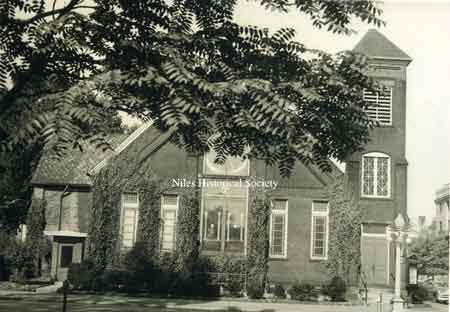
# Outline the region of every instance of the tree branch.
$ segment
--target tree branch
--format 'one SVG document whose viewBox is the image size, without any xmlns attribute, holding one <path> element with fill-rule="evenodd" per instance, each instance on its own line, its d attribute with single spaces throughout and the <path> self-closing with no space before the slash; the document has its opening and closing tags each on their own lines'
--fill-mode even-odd
<svg viewBox="0 0 450 312">
<path fill-rule="evenodd" d="M 28 19 L 22 19 L 14 20 L 19 24 L 26 24 L 24 25 L 30 24 L 41 19 L 51 16 L 60 15 L 57 17 L 60 17 L 68 13 L 73 10 L 76 6 L 82 2 L 84 0 L 71 0 L 68 5 L 62 8 L 58 9 L 52 9 L 53 10 L 49 11 L 40 14 L 36 14 L 36 15 Z M 54 2 L 53 8 L 54 8 L 55 3 Z"/>
<path fill-rule="evenodd" d="M 75 6 L 73 9 L 73 10 L 78 9 L 92 9 L 94 10 L 98 8 L 98 6 L 90 6 L 84 5 L 86 6 L 78 5 L 80 6 Z"/>
</svg>

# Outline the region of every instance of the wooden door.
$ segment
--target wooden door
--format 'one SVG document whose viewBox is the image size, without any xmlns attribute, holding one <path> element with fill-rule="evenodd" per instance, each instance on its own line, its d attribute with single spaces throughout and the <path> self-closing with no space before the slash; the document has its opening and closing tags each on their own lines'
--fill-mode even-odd
<svg viewBox="0 0 450 312">
<path fill-rule="evenodd" d="M 386 238 L 382 236 L 378 237 L 367 236 L 363 236 L 361 245 L 362 259 L 362 269 L 365 275 L 366 280 L 369 285 L 388 285 L 388 246 Z"/>
</svg>

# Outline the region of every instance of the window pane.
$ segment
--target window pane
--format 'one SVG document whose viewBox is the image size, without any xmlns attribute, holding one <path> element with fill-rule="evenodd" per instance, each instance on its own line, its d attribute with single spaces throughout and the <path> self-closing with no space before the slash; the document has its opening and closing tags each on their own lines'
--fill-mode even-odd
<svg viewBox="0 0 450 312">
<path fill-rule="evenodd" d="M 121 197 L 122 199 L 122 220 L 121 218 L 122 226 L 121 224 L 122 247 L 132 247 L 135 241 L 136 231 L 136 226 L 138 210 L 138 193 L 123 193 Z"/>
<path fill-rule="evenodd" d="M 325 212 L 325 214 L 328 210 L 328 202 L 313 201 L 313 212 Z"/>
<path fill-rule="evenodd" d="M 224 205 L 222 201 L 218 199 L 206 199 L 204 207 L 204 227 L 203 231 L 204 233 L 204 240 L 217 241 L 221 239 L 221 224 L 222 216 L 224 212 Z"/>
<path fill-rule="evenodd" d="M 124 238 L 122 242 L 122 246 L 126 248 L 130 248 L 133 247 L 133 240 L 131 239 L 126 239 Z"/>
<path fill-rule="evenodd" d="M 172 209 L 168 210 L 166 210 L 164 206 L 163 208 L 162 229 L 162 250 L 167 251 L 173 250 L 174 246 L 175 239 L 176 233 L 176 211 Z"/>
<path fill-rule="evenodd" d="M 272 213 L 272 222 L 271 229 L 272 227 L 271 235 L 271 239 L 270 254 L 273 256 L 285 256 L 285 230 L 286 232 L 285 223 L 285 215 L 280 213 Z"/>
<path fill-rule="evenodd" d="M 382 196 L 387 196 L 388 194 L 388 158 L 377 157 L 377 195 Z"/>
<path fill-rule="evenodd" d="M 178 196 L 176 195 L 164 195 L 163 198 L 163 205 L 166 206 L 170 205 L 171 206 L 176 206 L 177 204 L 177 200 Z"/>
<path fill-rule="evenodd" d="M 216 155 L 215 151 L 211 151 L 205 155 L 205 174 L 217 175 L 240 176 L 248 176 L 249 161 L 243 159 L 239 157 L 230 157 L 222 164 L 218 164 L 214 163 Z"/>
<path fill-rule="evenodd" d="M 174 250 L 176 243 L 176 229 L 177 215 L 178 195 L 163 195 L 162 200 L 162 207 L 161 216 L 162 220 L 161 229 L 161 250 L 168 252 Z"/>
<path fill-rule="evenodd" d="M 366 195 L 374 195 L 374 157 L 363 157 L 363 194 Z"/>
<path fill-rule="evenodd" d="M 204 191 L 203 205 L 202 226 L 202 249 L 212 251 L 227 251 L 243 253 L 245 245 L 246 225 L 247 187 L 239 181 L 235 179 L 208 179 Z"/>
<path fill-rule="evenodd" d="M 286 206 L 287 202 L 286 200 L 277 200 L 273 201 L 273 209 L 276 210 L 286 210 Z"/>
<path fill-rule="evenodd" d="M 130 204 L 133 205 L 137 205 L 138 203 L 138 194 L 136 193 L 124 193 L 123 195 L 122 193 L 123 204 L 126 205 Z"/>
<path fill-rule="evenodd" d="M 126 208 L 123 210 L 122 231 L 122 245 L 125 247 L 132 247 L 134 243 L 135 235 L 136 220 L 136 216 L 137 210 L 134 208 Z"/>
<path fill-rule="evenodd" d="M 245 219 L 244 213 L 245 211 L 245 206 L 246 202 L 244 200 L 234 199 L 228 199 L 227 202 L 228 203 L 227 208 L 227 220 L 226 235 L 228 241 L 244 241 Z"/>
<path fill-rule="evenodd" d="M 312 229 L 313 231 L 312 236 L 313 234 L 312 241 L 313 244 L 312 249 L 312 256 L 315 257 L 325 257 L 326 255 L 326 230 L 327 217 L 325 216 L 313 216 L 313 222 Z"/>
</svg>

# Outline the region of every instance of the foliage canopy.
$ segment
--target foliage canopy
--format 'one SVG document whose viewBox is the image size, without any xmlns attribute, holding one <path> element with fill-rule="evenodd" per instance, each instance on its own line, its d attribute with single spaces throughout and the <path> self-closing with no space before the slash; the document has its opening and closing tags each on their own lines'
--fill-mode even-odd
<svg viewBox="0 0 450 312">
<path fill-rule="evenodd" d="M 275 31 L 237 24 L 233 18 L 237 0 L 175 0 L 171 1 L 157 0 L 75 0 L 65 1 L 25 0 L 9 1 L 1 0 L 0 5 L 0 136 L 3 148 L 17 144 L 25 145 L 39 140 L 48 145 L 59 155 L 87 140 L 106 148 L 103 130 L 94 135 L 83 130 L 102 118 L 101 110 L 120 110 L 144 119 L 154 119 L 161 130 L 173 132 L 173 141 L 188 151 L 203 152 L 212 148 L 217 152 L 217 161 L 221 162 L 228 156 L 243 155 L 246 145 L 251 147 L 249 156 L 263 158 L 269 163 L 278 163 L 282 174 L 289 175 L 296 160 L 312 161 L 327 170 L 329 157 L 343 160 L 368 140 L 371 122 L 364 112 L 363 89 L 373 90 L 376 86 L 366 74 L 366 57 L 347 51 L 332 55 L 306 47 L 296 40 L 293 28 L 283 28 Z M 381 11 L 373 0 L 357 1 L 338 1 L 258 0 L 259 5 L 284 12 L 296 10 L 307 15 L 315 26 L 340 34 L 351 34 L 350 24 L 352 17 L 377 26 L 383 23 L 380 19 Z M 52 111 L 35 109 L 51 99 L 58 99 Z M 8 76 L 12 79 L 12 86 L 8 86 Z"/>
<path fill-rule="evenodd" d="M 448 235 L 434 233 L 428 230 L 421 233 L 418 238 L 414 240 L 410 249 L 409 256 L 414 258 L 417 265 L 418 273 L 424 275 L 428 275 L 432 276 L 437 275 L 448 275 L 449 251 Z"/>
</svg>

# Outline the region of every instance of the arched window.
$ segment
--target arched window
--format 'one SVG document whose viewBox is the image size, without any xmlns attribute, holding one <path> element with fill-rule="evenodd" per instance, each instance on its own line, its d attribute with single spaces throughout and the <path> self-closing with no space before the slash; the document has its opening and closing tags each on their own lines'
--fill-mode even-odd
<svg viewBox="0 0 450 312">
<path fill-rule="evenodd" d="M 361 192 L 363 197 L 389 198 L 391 194 L 390 169 L 390 157 L 385 154 L 377 152 L 367 153 L 362 156 L 362 183 Z"/>
</svg>

